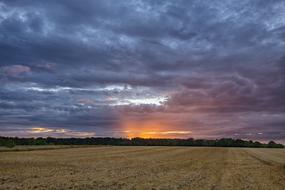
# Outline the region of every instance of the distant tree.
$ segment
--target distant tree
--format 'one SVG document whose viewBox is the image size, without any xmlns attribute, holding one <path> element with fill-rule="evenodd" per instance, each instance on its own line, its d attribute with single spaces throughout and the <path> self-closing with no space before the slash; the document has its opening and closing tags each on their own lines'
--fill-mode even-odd
<svg viewBox="0 0 285 190">
<path fill-rule="evenodd" d="M 283 148 L 285 147 L 281 144 L 278 144 L 273 141 L 270 141 L 267 145 L 268 148 Z"/>
<path fill-rule="evenodd" d="M 254 147 L 262 147 L 262 143 L 261 143 L 257 141 L 254 142 Z"/>
<path fill-rule="evenodd" d="M 47 141 L 46 143 L 47 140 L 43 138 L 38 138 L 36 139 L 34 144 L 37 145 L 47 145 Z"/>
<path fill-rule="evenodd" d="M 267 146 L 271 148 L 275 147 L 276 145 L 277 144 L 273 141 L 270 141 Z"/>
</svg>

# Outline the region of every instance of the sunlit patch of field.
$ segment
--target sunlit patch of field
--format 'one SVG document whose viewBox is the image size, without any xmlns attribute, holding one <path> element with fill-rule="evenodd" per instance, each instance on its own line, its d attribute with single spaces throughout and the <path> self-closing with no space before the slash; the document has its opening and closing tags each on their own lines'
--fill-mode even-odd
<svg viewBox="0 0 285 190">
<path fill-rule="evenodd" d="M 101 189 L 170 189 L 209 189 L 214 190 L 227 189 L 280 190 L 285 189 L 285 149 L 253 149 L 231 148 L 209 148 L 187 147 L 105 147 L 101 147 L 92 147 L 46 150 L 7 152 L 0 152 L 0 189 L 24 189 Z"/>
</svg>

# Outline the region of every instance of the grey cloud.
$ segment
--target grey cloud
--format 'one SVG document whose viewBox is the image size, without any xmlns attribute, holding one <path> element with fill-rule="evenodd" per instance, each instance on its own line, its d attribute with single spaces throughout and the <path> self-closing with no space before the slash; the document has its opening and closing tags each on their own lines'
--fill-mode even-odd
<svg viewBox="0 0 285 190">
<path fill-rule="evenodd" d="M 57 125 L 69 128 L 99 128 L 103 133 L 105 128 L 116 130 L 116 125 L 119 120 L 117 114 L 122 112 L 128 116 L 134 113 L 146 114 L 157 113 L 161 115 L 191 113 L 197 112 L 206 118 L 208 114 L 216 114 L 215 119 L 222 119 L 225 113 L 235 114 L 267 112 L 269 114 L 284 113 L 285 86 L 284 71 L 284 4 L 283 0 L 271 1 L 252 1 L 248 0 L 240 2 L 232 1 L 155 1 L 151 0 L 143 1 L 80 1 L 73 0 L 47 1 L 11 1 L 1 0 L 0 5 L 0 110 L 1 127 L 38 124 L 51 127 Z M 120 100 L 125 103 L 124 99 L 141 98 L 168 97 L 162 105 L 127 105 L 113 106 Z M 131 90 L 93 90 L 111 85 L 130 86 Z M 275 126 L 273 120 L 268 119 L 268 125 L 272 124 L 272 128 L 281 129 Z M 243 121 L 237 120 L 233 125 L 240 126 Z M 95 112 L 99 117 L 91 119 Z M 184 128 L 188 120 L 183 118 Z M 274 137 L 273 131 L 267 138 Z M 26 114 L 25 118 L 19 117 Z"/>
</svg>

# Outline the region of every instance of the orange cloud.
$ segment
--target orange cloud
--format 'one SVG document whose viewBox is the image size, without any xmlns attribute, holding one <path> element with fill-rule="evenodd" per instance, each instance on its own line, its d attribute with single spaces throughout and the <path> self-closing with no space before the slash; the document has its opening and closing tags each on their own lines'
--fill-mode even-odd
<svg viewBox="0 0 285 190">
<path fill-rule="evenodd" d="M 55 129 L 40 127 L 33 127 L 35 128 L 31 128 L 25 132 L 29 133 L 27 134 L 33 134 L 37 136 L 53 136 L 70 137 L 91 137 L 96 135 L 95 132 L 87 132 L 75 131 L 67 129 L 59 128 L 60 129 Z"/>
</svg>

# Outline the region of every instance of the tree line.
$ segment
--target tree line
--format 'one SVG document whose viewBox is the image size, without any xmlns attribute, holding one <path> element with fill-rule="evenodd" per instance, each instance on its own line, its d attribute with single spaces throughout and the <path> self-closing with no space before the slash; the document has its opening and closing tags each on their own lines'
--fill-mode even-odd
<svg viewBox="0 0 285 190">
<path fill-rule="evenodd" d="M 29 138 L 7 137 L 0 137 L 0 146 L 10 147 L 11 148 L 17 145 L 103 145 L 126 146 L 196 146 L 219 147 L 244 147 L 267 148 L 284 148 L 284 145 L 276 143 L 273 141 L 268 142 L 267 144 L 256 141 L 227 138 L 218 139 L 214 140 L 196 139 L 191 138 L 187 139 L 171 139 L 149 138 L 140 138 L 138 137 L 130 139 L 126 138 L 97 137 L 83 138 L 55 138 L 51 137 L 43 138 Z"/>
</svg>

